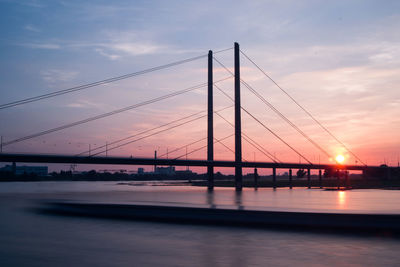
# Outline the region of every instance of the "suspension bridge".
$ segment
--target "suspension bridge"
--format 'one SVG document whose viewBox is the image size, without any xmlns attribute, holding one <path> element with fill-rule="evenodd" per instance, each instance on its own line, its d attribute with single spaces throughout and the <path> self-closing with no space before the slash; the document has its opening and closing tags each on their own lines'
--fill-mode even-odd
<svg viewBox="0 0 400 267">
<path fill-rule="evenodd" d="M 129 106 L 46 130 L 4 142 L 1 140 L 0 162 L 51 163 L 86 164 L 135 165 L 174 166 L 198 166 L 207 167 L 208 187 L 211 191 L 214 187 L 214 167 L 230 167 L 235 168 L 235 187 L 237 191 L 241 191 L 243 186 L 243 168 L 269 168 L 273 170 L 273 178 L 275 182 L 277 169 L 289 169 L 290 180 L 294 169 L 307 170 L 307 177 L 309 181 L 311 170 L 319 170 L 320 179 L 324 169 L 365 171 L 370 170 L 382 170 L 383 166 L 368 166 L 351 150 L 274 80 L 252 59 L 239 48 L 239 44 L 235 43 L 233 48 L 226 49 L 214 52 L 210 50 L 208 54 L 182 60 L 140 71 L 91 83 L 20 100 L 0 105 L 0 111 L 17 106 L 87 89 L 93 87 L 111 83 L 122 80 L 207 58 L 208 66 L 208 78 L 207 82 L 196 85 Z M 91 122 L 187 93 L 207 86 L 207 112 L 198 112 L 111 142 L 106 144 L 75 155 L 27 154 L 3 153 L 3 149 L 10 145 Z M 241 55 L 246 59 L 288 97 L 292 103 L 302 110 L 320 129 L 328 135 L 360 163 L 360 165 L 330 164 L 317 164 L 313 162 L 280 135 L 274 131 L 261 119 L 256 116 L 245 107 L 241 105 L 241 85 L 247 89 L 313 146 L 330 159 L 335 159 L 332 155 L 273 105 L 245 80 L 241 79 L 240 70 L 240 63 Z M 195 141 L 175 149 L 177 151 L 190 145 L 206 140 L 208 144 L 185 154 L 191 154 L 203 149 L 207 149 L 207 156 L 206 160 L 180 159 L 184 156 L 171 159 L 165 158 L 112 157 L 107 155 L 110 151 L 171 130 L 202 118 L 207 118 L 207 137 Z M 283 162 L 243 131 L 241 113 L 245 114 L 301 158 L 307 163 L 289 163 Z M 234 134 L 218 139 L 214 138 L 214 115 L 227 122 L 234 130 Z M 247 143 L 265 156 L 268 161 L 247 161 L 242 159 L 242 140 Z M 214 160 L 214 146 L 217 142 L 233 152 L 236 158 L 232 161 L 224 160 Z M 213 102 L 213 94 L 215 89 L 220 91 L 233 105 L 214 111 Z M 231 50 L 234 52 L 234 68 L 233 72 L 214 55 Z M 234 97 L 231 97 L 217 84 L 228 79 L 234 79 Z M 229 76 L 218 80 L 214 80 L 213 73 L 213 66 L 216 62 Z M 234 107 L 234 124 L 221 115 L 221 111 Z M 235 141 L 234 150 L 223 144 L 224 139 L 234 136 Z M 385 166 L 386 170 L 391 168 Z"/>
</svg>

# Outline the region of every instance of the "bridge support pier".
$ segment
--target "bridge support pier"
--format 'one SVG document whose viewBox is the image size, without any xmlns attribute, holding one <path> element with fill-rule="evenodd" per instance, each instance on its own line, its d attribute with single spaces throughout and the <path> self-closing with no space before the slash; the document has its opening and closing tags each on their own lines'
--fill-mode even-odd
<svg viewBox="0 0 400 267">
<path fill-rule="evenodd" d="M 289 169 L 289 188 L 292 189 L 292 169 Z"/>
<path fill-rule="evenodd" d="M 208 141 L 207 146 L 207 161 L 212 162 L 213 160 L 214 151 L 213 122 L 213 54 L 211 49 L 208 54 L 208 122 L 207 126 L 208 130 L 207 141 Z M 214 189 L 214 166 L 207 166 L 208 180 L 208 190 L 211 191 Z"/>
<path fill-rule="evenodd" d="M 157 157 L 157 150 L 155 150 L 154 153 L 154 158 L 156 161 Z M 158 172 L 157 171 L 157 166 L 158 165 L 154 164 L 154 173 Z"/>
<path fill-rule="evenodd" d="M 240 83 L 240 55 L 239 44 L 235 42 L 234 47 L 234 71 L 235 77 L 234 81 L 235 93 L 234 97 L 235 99 L 235 164 L 236 162 L 235 171 L 235 185 L 236 191 L 242 191 L 243 184 L 242 169 L 242 156 L 241 133 L 241 118 Z"/>
<path fill-rule="evenodd" d="M 340 187 L 340 172 L 337 168 L 336 172 L 337 180 L 337 188 L 339 191 Z"/>
<path fill-rule="evenodd" d="M 319 169 L 319 186 L 322 190 L 323 187 L 322 186 L 322 171 L 323 170 Z"/>
<path fill-rule="evenodd" d="M 254 189 L 257 190 L 258 188 L 258 173 L 257 168 L 254 168 Z"/>
<path fill-rule="evenodd" d="M 391 173 L 390 168 L 386 168 L 386 179 L 389 180 L 391 179 Z"/>
<path fill-rule="evenodd" d="M 273 168 L 273 187 L 275 190 L 277 186 L 276 183 L 276 168 Z"/>
<path fill-rule="evenodd" d="M 311 188 L 310 173 L 310 169 L 307 169 L 307 174 L 308 188 L 309 190 Z"/>
</svg>

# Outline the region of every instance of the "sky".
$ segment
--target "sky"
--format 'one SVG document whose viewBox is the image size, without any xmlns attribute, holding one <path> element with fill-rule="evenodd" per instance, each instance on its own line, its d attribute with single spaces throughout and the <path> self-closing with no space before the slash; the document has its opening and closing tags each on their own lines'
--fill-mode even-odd
<svg viewBox="0 0 400 267">
<path fill-rule="evenodd" d="M 364 162 L 370 165 L 397 165 L 400 151 L 400 2 L 396 1 L 81 1 L 14 1 L 0 0 L 0 71 L 0 105 L 11 102 L 138 71 L 205 54 L 210 50 L 216 51 L 233 47 L 234 42 L 272 78 Z M 5 142 L 135 104 L 203 83 L 207 81 L 207 66 L 206 57 L 183 65 L 27 104 L 0 110 L 0 134 Z M 142 137 L 141 132 L 207 109 L 206 88 L 200 89 L 112 116 L 3 147 L 3 152 L 72 154 L 102 151 L 95 148 L 128 136 Z M 328 152 L 329 158 L 287 124 L 242 85 L 242 105 L 273 131 L 313 163 L 332 163 L 336 155 L 343 154 L 347 164 L 362 164 L 325 132 L 242 55 L 241 60 L 241 77 L 300 129 Z M 203 140 L 187 147 L 188 153 L 206 145 L 206 117 L 115 149 L 110 144 L 108 155 L 151 157 L 156 149 L 160 156 L 174 158 L 185 155 L 186 149 L 174 150 L 199 140 Z M 294 152 L 242 111 L 242 130 L 280 160 L 286 162 L 306 162 Z M 215 159 L 234 159 L 233 127 L 216 115 L 214 134 L 217 139 L 227 138 L 215 145 Z M 271 161 L 243 140 L 243 156 L 244 160 Z M 218 60 L 233 71 L 233 49 L 214 54 Z M 232 102 L 215 88 L 214 101 L 216 110 L 232 106 Z M 230 74 L 214 61 L 214 80 L 223 79 Z M 217 83 L 228 94 L 233 96 L 233 79 Z M 220 112 L 226 119 L 233 123 L 233 107 Z M 206 149 L 189 154 L 188 158 L 206 158 Z"/>
</svg>

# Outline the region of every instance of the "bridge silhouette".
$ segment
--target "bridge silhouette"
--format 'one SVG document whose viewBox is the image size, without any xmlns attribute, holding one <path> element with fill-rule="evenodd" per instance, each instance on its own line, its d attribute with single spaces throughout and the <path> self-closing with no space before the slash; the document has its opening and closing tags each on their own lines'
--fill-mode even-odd
<svg viewBox="0 0 400 267">
<path fill-rule="evenodd" d="M 136 165 L 181 166 L 198 166 L 207 167 L 208 187 L 211 191 L 214 187 L 214 167 L 235 167 L 235 187 L 237 191 L 241 191 L 243 186 L 243 168 L 271 168 L 273 172 L 273 181 L 276 182 L 276 169 L 289 169 L 290 180 L 292 176 L 292 169 L 298 169 L 307 170 L 307 178 L 310 183 L 311 170 L 319 170 L 320 180 L 324 169 L 343 170 L 356 170 L 360 171 L 388 169 L 388 167 L 376 166 L 368 166 L 353 152 L 275 81 L 245 53 L 239 48 L 239 44 L 235 42 L 234 47 L 214 52 L 210 50 L 208 54 L 170 63 L 149 69 L 62 90 L 0 105 L 0 111 L 8 108 L 87 89 L 93 87 L 114 82 L 148 73 L 165 69 L 206 58 L 208 59 L 208 82 L 193 86 L 126 107 L 46 130 L 5 142 L 1 139 L 0 150 L 0 162 L 53 163 L 84 164 Z M 196 90 L 207 86 L 207 115 L 202 112 L 198 112 L 124 138 L 119 139 L 75 155 L 27 154 L 3 153 L 4 147 L 72 127 L 107 117 Z M 303 154 L 286 141 L 247 109 L 241 105 L 241 84 L 245 87 L 290 126 L 322 153 L 328 157 L 334 159 L 330 153 L 308 135 L 259 93 L 248 83 L 240 78 L 240 61 L 241 55 L 254 65 L 263 75 L 269 79 L 298 107 L 317 124 L 320 129 L 325 132 L 339 144 L 362 165 L 327 164 L 316 164 L 312 162 Z M 207 149 L 207 160 L 182 159 L 178 157 L 173 159 L 158 158 L 118 157 L 108 157 L 108 151 L 121 147 L 170 130 L 205 117 L 207 117 L 207 137 L 190 143 L 192 144 L 207 140 L 207 145 L 188 153 L 193 153 L 202 149 Z M 241 117 L 242 111 L 246 114 L 301 158 L 308 163 L 286 163 L 281 161 L 243 131 L 241 125 L 242 121 Z M 213 106 L 213 97 L 214 89 L 216 89 L 233 102 L 234 112 L 234 123 L 230 122 L 219 113 L 232 105 L 216 111 Z M 214 114 L 224 120 L 234 128 L 234 134 L 220 139 L 214 138 Z M 271 161 L 243 161 L 242 156 L 242 139 Z M 214 160 L 214 146 L 218 142 L 235 154 L 235 161 L 219 160 Z M 233 49 L 234 55 L 234 68 L 233 72 L 213 55 Z M 218 82 L 234 78 L 234 94 L 233 98 L 218 86 Z M 214 62 L 227 72 L 228 76 L 215 82 L 213 75 L 213 66 Z M 235 141 L 235 146 L 234 150 L 224 145 L 222 141 L 234 135 Z M 186 146 L 175 149 L 178 150 Z"/>
</svg>

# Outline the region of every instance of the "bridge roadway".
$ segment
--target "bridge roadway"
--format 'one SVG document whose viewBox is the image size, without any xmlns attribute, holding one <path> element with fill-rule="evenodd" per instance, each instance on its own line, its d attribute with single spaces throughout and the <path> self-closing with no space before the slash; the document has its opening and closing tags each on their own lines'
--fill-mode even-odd
<svg viewBox="0 0 400 267">
<path fill-rule="evenodd" d="M 98 164 L 102 165 L 106 164 L 111 165 L 146 165 L 169 166 L 198 166 L 231 167 L 254 168 L 265 168 L 288 169 L 325 169 L 330 168 L 352 170 L 379 169 L 383 167 L 377 166 L 345 165 L 329 164 L 312 164 L 290 163 L 258 162 L 249 162 L 245 161 L 241 162 L 216 160 L 212 161 L 202 160 L 158 159 L 150 158 L 122 157 L 110 157 L 98 156 L 94 157 L 86 156 L 58 155 L 44 154 L 0 154 L 0 162 L 46 163 L 88 164 Z"/>
</svg>

